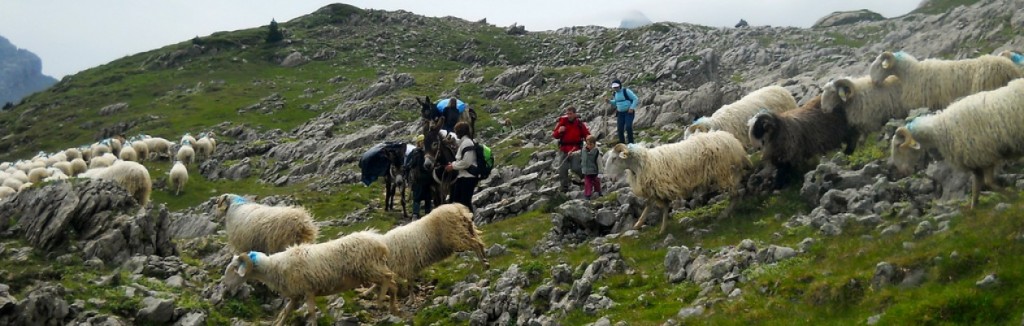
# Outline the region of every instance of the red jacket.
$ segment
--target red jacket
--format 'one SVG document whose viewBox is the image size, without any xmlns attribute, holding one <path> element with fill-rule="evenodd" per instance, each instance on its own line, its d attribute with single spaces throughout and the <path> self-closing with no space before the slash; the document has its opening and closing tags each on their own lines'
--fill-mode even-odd
<svg viewBox="0 0 1024 326">
<path fill-rule="evenodd" d="M 567 153 L 581 149 L 586 137 L 590 135 L 589 128 L 578 118 L 573 121 L 571 123 L 565 115 L 559 117 L 558 122 L 555 127 L 552 134 L 553 138 L 558 139 L 560 151 Z M 566 130 L 562 133 L 559 132 L 560 127 L 566 126 Z"/>
</svg>

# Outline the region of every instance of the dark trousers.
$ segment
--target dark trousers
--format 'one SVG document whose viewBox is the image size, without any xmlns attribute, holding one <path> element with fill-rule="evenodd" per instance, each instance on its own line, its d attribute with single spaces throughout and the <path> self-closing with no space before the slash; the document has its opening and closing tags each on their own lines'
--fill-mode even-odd
<svg viewBox="0 0 1024 326">
<path fill-rule="evenodd" d="M 469 208 L 471 212 L 476 212 L 472 203 L 472 197 L 478 182 L 478 178 L 458 178 L 455 182 L 451 194 L 451 201 L 455 203 L 460 203 Z"/>
<path fill-rule="evenodd" d="M 618 139 L 620 143 L 629 144 L 635 143 L 634 142 L 633 124 L 635 113 L 621 112 L 617 112 L 617 133 Z M 624 131 L 627 136 L 629 138 L 624 137 Z"/>
<path fill-rule="evenodd" d="M 429 213 L 432 209 L 432 196 L 430 188 L 431 179 L 426 181 L 423 181 L 413 187 L 412 192 L 412 210 L 414 216 L 422 216 L 420 213 L 421 201 L 425 202 L 423 215 Z"/>
</svg>

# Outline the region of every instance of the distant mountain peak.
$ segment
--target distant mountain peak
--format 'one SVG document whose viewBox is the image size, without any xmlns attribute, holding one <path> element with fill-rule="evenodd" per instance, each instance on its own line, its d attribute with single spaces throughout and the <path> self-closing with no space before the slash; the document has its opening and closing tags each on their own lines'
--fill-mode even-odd
<svg viewBox="0 0 1024 326">
<path fill-rule="evenodd" d="M 636 10 L 627 10 L 624 17 L 621 22 L 619 27 L 628 29 L 642 27 L 653 23 L 648 17 L 641 12 Z"/>
<path fill-rule="evenodd" d="M 0 35 L 0 105 L 7 103 L 17 103 L 25 96 L 47 88 L 56 83 L 57 79 L 41 74 L 42 63 L 39 57 L 26 49 L 20 49 L 4 37 Z"/>
</svg>

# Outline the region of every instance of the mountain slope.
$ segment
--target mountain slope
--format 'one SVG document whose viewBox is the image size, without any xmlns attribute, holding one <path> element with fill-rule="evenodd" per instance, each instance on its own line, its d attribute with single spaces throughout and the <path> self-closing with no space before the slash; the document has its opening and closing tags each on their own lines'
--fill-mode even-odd
<svg viewBox="0 0 1024 326">
<path fill-rule="evenodd" d="M 577 192 L 561 193 L 551 180 L 554 157 L 550 128 L 565 106 L 576 105 L 593 131 L 609 135 L 614 125 L 604 103 L 610 79 L 621 78 L 642 97 L 636 124 L 640 141 L 656 144 L 679 140 L 682 125 L 767 84 L 783 85 L 804 102 L 825 82 L 836 77 L 865 74 L 868 63 L 882 50 L 903 49 L 920 57 L 964 58 L 1024 45 L 1020 27 L 1024 15 L 1013 1 L 996 1 L 878 21 L 814 29 L 762 27 L 723 29 L 676 23 L 658 23 L 631 30 L 579 27 L 516 36 L 487 23 L 360 9 L 338 3 L 280 25 L 287 39 L 265 45 L 266 27 L 214 34 L 123 58 L 69 77 L 0 115 L 0 160 L 9 161 L 83 145 L 118 134 L 148 134 L 176 140 L 185 132 L 216 131 L 220 144 L 214 157 L 188 169 L 192 176 L 183 196 L 174 196 L 161 185 L 170 165 L 167 161 L 146 162 L 155 182 L 153 205 L 144 210 L 95 208 L 95 224 L 152 221 L 174 239 L 178 254 L 118 256 L 120 246 L 94 231 L 69 230 L 67 244 L 44 250 L 29 244 L 37 216 L 60 216 L 69 189 L 92 189 L 90 184 L 53 182 L 33 187 L 15 197 L 49 199 L 32 207 L 52 214 L 5 215 L 14 201 L 0 201 L 0 284 L 0 309 L 23 309 L 33 302 L 65 303 L 75 313 L 37 312 L 38 317 L 60 323 L 111 320 L 129 323 L 192 321 L 198 324 L 269 321 L 282 304 L 258 285 L 229 297 L 216 284 L 230 256 L 210 199 L 227 192 L 256 196 L 266 204 L 298 204 L 308 208 L 319 222 L 322 241 L 369 227 L 385 230 L 405 222 L 399 213 L 382 211 L 380 182 L 363 188 L 355 162 L 368 147 L 386 140 L 406 141 L 419 131 L 419 111 L 412 97 L 458 94 L 481 114 L 478 137 L 495 149 L 499 166 L 473 198 L 493 268 L 484 272 L 473 255 L 456 255 L 428 269 L 396 318 L 351 293 L 319 299 L 321 323 L 514 324 L 665 323 L 751 324 L 852 324 L 875 320 L 884 324 L 1019 323 L 1024 304 L 1013 294 L 1021 292 L 1021 233 L 1020 166 L 1011 163 L 999 178 L 1016 188 L 985 194 L 981 208 L 968 212 L 957 199 L 967 187 L 963 177 L 936 163 L 911 178 L 894 178 L 884 161 L 891 127 L 869 137 L 853 156 L 831 155 L 795 185 L 775 193 L 756 193 L 756 177 L 746 182 L 750 191 L 733 216 L 718 220 L 725 198 L 699 198 L 675 203 L 665 236 L 650 228 L 627 232 L 643 204 L 622 181 L 606 183 L 606 196 L 586 203 Z M 103 196 L 74 199 L 86 208 Z M 507 117 L 513 125 L 503 128 L 496 122 Z M 169 308 L 168 319 L 152 319 Z"/>
</svg>

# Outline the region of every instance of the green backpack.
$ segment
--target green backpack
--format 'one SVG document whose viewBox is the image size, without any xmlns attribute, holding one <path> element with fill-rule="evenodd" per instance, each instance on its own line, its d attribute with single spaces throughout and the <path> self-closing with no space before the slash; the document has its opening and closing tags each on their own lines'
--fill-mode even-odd
<svg viewBox="0 0 1024 326">
<path fill-rule="evenodd" d="M 490 175 L 494 166 L 494 159 L 492 151 L 488 146 L 476 142 L 472 149 L 475 151 L 476 160 L 476 164 L 467 169 L 468 172 L 476 176 L 480 179 L 487 179 Z M 463 153 L 465 156 L 465 151 L 470 150 L 470 148 L 466 148 Z"/>
</svg>

